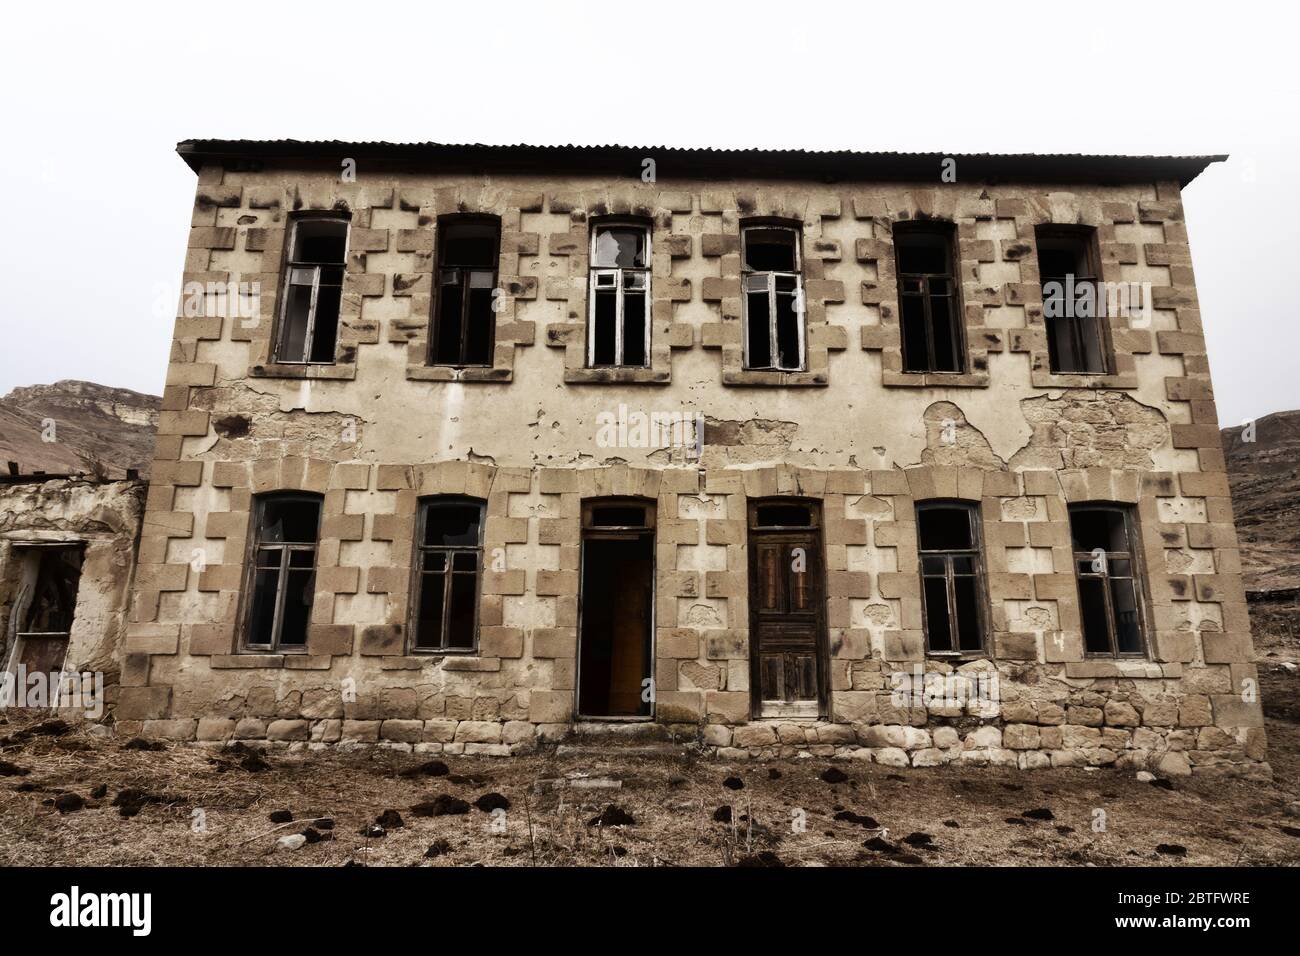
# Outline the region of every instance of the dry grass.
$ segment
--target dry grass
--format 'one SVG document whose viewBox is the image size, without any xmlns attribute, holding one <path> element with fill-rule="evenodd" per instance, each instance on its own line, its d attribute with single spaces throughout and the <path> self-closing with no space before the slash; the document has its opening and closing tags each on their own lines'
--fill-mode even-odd
<svg viewBox="0 0 1300 956">
<path fill-rule="evenodd" d="M 1300 858 L 1300 821 L 1286 812 L 1298 795 L 1300 733 L 1292 720 L 1270 721 L 1274 782 L 1179 780 L 1171 791 L 1139 782 L 1129 772 L 1072 770 L 1025 772 L 971 768 L 906 770 L 841 761 L 849 780 L 833 785 L 819 778 L 831 764 L 819 759 L 728 765 L 683 754 L 679 759 L 615 754 L 582 757 L 545 754 L 516 759 L 446 758 L 449 776 L 401 776 L 425 759 L 386 751 L 267 753 L 270 770 L 245 770 L 240 754 L 179 745 L 144 752 L 76 728 L 63 735 L 11 739 L 36 721 L 10 716 L 0 758 L 30 771 L 26 776 L 0 776 L 0 864 L 159 865 L 608 865 L 612 866 L 782 864 L 787 865 L 1186 864 L 1297 865 Z M 493 791 L 511 802 L 502 820 L 472 807 L 463 815 L 416 817 L 409 808 L 442 793 L 472 801 Z M 293 851 L 275 851 L 277 837 L 297 833 L 318 816 L 334 820 L 331 838 Z M 157 798 L 126 819 L 112 801 L 126 787 L 146 791 Z M 385 809 L 397 809 L 405 824 L 376 839 L 360 834 Z M 1269 677 L 1264 697 L 1294 694 L 1298 678 L 1283 672 Z M 634 817 L 631 825 L 590 825 L 611 803 Z M 87 798 L 85 808 L 61 814 L 53 803 L 65 791 Z M 874 818 L 881 829 L 833 817 L 843 809 Z M 267 816 L 282 808 L 293 811 L 295 823 L 277 827 Z M 578 788 L 575 781 L 618 780 L 619 789 Z M 871 850 L 863 844 L 880 835 L 898 852 Z M 915 831 L 932 837 L 929 847 L 902 842 Z M 1185 857 L 1155 852 L 1159 844 L 1183 845 Z M 450 849 L 433 860 L 424 851 L 442 839 Z M 1093 832 L 1096 809 L 1106 813 L 1105 832 Z M 1052 820 L 1021 817 L 1021 813 L 1046 808 Z M 731 822 L 716 822 L 715 811 L 730 805 Z M 744 781 L 741 790 L 723 785 L 730 776 Z M 203 816 L 203 830 L 194 829 L 195 810 Z"/>
</svg>

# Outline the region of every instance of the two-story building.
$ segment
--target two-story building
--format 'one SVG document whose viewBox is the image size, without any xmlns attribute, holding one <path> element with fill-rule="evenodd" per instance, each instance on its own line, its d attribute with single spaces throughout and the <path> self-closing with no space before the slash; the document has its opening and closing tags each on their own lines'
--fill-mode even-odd
<svg viewBox="0 0 1300 956">
<path fill-rule="evenodd" d="M 1013 156 L 206 140 L 177 147 L 199 180 L 124 653 L 117 721 L 125 729 L 185 739 L 389 744 L 431 752 L 508 754 L 579 729 L 647 722 L 732 756 L 816 752 L 919 767 L 957 761 L 1033 767 L 1115 764 L 1174 773 L 1263 762 L 1265 745 L 1236 540 L 1180 193 L 1215 157 Z"/>
</svg>

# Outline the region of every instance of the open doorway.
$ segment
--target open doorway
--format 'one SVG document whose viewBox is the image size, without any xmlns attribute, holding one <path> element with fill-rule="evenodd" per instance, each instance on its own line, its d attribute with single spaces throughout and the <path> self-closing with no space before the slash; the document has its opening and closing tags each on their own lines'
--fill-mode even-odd
<svg viewBox="0 0 1300 956">
<path fill-rule="evenodd" d="M 14 545 L 12 553 L 18 574 L 16 597 L 8 624 L 10 651 L 7 669 L 12 673 L 58 675 L 64 667 L 75 610 L 83 557 L 82 544 Z"/>
<path fill-rule="evenodd" d="M 584 502 L 582 539 L 578 665 L 578 712 L 580 716 L 613 719 L 649 718 L 652 714 L 651 695 L 646 691 L 651 674 L 654 603 L 654 505 L 640 500 L 603 499 Z"/>
</svg>

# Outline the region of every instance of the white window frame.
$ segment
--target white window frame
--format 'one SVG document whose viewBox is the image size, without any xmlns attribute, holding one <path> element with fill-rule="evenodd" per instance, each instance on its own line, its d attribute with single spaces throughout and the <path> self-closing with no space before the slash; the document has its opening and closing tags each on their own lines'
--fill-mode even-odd
<svg viewBox="0 0 1300 956">
<path fill-rule="evenodd" d="M 651 366 L 651 335 L 652 233 L 649 225 L 641 221 L 614 220 L 594 223 L 590 237 L 586 366 L 612 368 L 647 368 Z M 635 229 L 643 232 L 645 240 L 645 258 L 647 265 L 642 268 L 599 267 L 595 265 L 597 241 L 602 232 L 617 229 Z M 645 305 L 644 362 L 638 365 L 630 365 L 624 362 L 624 303 L 629 290 L 624 288 L 624 275 L 643 275 Z M 607 291 L 611 287 L 599 285 L 602 280 L 612 280 L 616 303 L 615 322 L 615 360 L 613 364 L 598 366 L 596 362 L 596 316 L 597 288 Z"/>
<path fill-rule="evenodd" d="M 807 360 L 805 299 L 802 282 L 801 230 L 791 225 L 756 222 L 741 226 L 741 291 L 743 323 L 744 370 L 797 372 L 806 370 Z M 747 268 L 747 249 L 748 235 L 751 230 L 783 231 L 792 233 L 795 271 L 752 271 Z M 798 343 L 798 364 L 791 367 L 778 365 L 777 291 L 776 282 L 778 277 L 790 277 L 794 279 L 794 310 L 796 315 Z M 768 298 L 768 332 L 771 364 L 755 368 L 751 360 L 749 341 L 749 300 L 751 279 L 764 279 Z"/>
<path fill-rule="evenodd" d="M 300 224 L 307 222 L 340 222 L 344 224 L 344 255 L 342 263 L 329 265 L 342 269 L 346 281 L 347 259 L 350 240 L 351 218 L 335 215 L 320 216 L 301 216 L 292 220 L 286 253 L 283 287 L 279 309 L 279 328 L 275 344 L 274 363 L 286 365 L 334 365 L 335 359 L 314 362 L 310 359 L 315 331 L 317 300 L 323 263 L 296 264 L 292 257 L 296 246 L 297 231 Z M 296 359 L 285 358 L 283 354 L 284 340 L 287 333 L 287 308 L 292 284 L 292 272 L 297 269 L 312 269 L 312 286 L 302 358 Z M 342 320 L 340 295 L 340 314 L 338 321 Z"/>
</svg>

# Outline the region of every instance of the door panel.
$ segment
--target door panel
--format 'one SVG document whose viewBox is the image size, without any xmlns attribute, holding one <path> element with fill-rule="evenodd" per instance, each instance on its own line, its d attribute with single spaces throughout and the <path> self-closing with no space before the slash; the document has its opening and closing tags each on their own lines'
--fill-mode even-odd
<svg viewBox="0 0 1300 956">
<path fill-rule="evenodd" d="M 63 667 L 67 653 L 68 639 L 64 636 L 26 635 L 19 638 L 19 648 L 15 664 L 24 668 L 27 675 L 38 673 L 47 675 L 59 673 Z"/>
<path fill-rule="evenodd" d="M 825 643 L 824 596 L 820 533 L 815 529 L 804 531 L 769 531 L 758 529 L 750 531 L 750 563 L 751 649 L 755 687 L 759 692 L 754 711 L 761 712 L 763 702 L 825 704 L 823 653 Z"/>
</svg>

